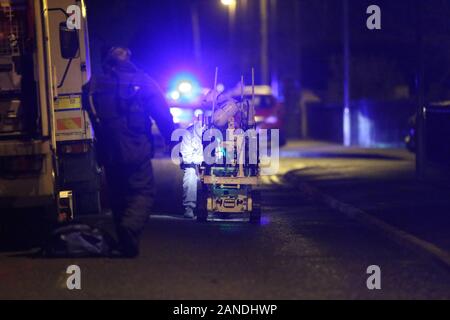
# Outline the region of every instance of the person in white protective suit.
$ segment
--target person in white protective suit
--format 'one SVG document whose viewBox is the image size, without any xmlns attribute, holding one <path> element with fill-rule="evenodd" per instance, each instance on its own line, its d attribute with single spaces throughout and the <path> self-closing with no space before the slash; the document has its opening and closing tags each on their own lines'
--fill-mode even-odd
<svg viewBox="0 0 450 320">
<path fill-rule="evenodd" d="M 190 219 L 194 219 L 195 217 L 194 211 L 197 203 L 197 186 L 199 178 L 198 175 L 199 165 L 204 161 L 203 152 L 202 136 L 204 127 L 201 121 L 197 119 L 193 125 L 189 127 L 183 136 L 180 148 L 180 152 L 182 156 L 182 160 L 181 167 L 184 171 L 183 182 L 183 196 L 184 216 Z"/>
</svg>

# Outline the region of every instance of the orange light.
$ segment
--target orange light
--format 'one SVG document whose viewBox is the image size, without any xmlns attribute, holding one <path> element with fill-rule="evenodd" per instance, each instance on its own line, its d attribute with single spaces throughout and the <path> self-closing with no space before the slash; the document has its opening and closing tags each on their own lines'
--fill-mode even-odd
<svg viewBox="0 0 450 320">
<path fill-rule="evenodd" d="M 221 3 L 226 6 L 230 6 L 236 4 L 236 0 L 221 0 Z"/>
</svg>

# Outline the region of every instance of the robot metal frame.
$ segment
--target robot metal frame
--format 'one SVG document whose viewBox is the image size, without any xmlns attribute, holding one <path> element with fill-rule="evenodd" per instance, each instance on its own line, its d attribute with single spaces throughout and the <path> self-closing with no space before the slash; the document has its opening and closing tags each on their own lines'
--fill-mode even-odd
<svg viewBox="0 0 450 320">
<path fill-rule="evenodd" d="M 197 220 L 201 222 L 208 221 L 245 221 L 255 224 L 259 224 L 261 219 L 261 196 L 258 187 L 260 183 L 259 150 L 259 142 L 255 118 L 254 68 L 252 71 L 252 97 L 251 101 L 244 99 L 244 78 L 241 76 L 241 101 L 235 101 L 216 110 L 217 96 L 214 96 L 212 103 L 212 111 L 210 115 L 203 115 L 203 120 L 206 125 L 206 129 L 218 129 L 223 133 L 233 132 L 231 140 L 215 141 L 215 147 L 213 151 L 213 157 L 220 160 L 226 157 L 227 161 L 216 161 L 212 164 L 203 163 L 200 169 L 200 179 L 201 187 L 198 192 L 197 211 Z M 218 68 L 216 68 L 214 87 L 216 93 Z M 252 151 L 256 153 L 256 161 L 250 161 Z M 244 134 L 250 130 L 256 134 L 253 135 Z M 254 150 L 249 150 L 252 145 Z M 238 128 L 243 130 L 234 130 Z"/>
</svg>

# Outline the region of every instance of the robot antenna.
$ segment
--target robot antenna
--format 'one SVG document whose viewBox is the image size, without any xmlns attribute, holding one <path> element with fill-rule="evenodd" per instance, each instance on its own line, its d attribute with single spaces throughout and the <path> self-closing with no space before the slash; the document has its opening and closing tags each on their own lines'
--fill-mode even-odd
<svg viewBox="0 0 450 320">
<path fill-rule="evenodd" d="M 212 115 L 214 115 L 216 102 L 217 98 L 216 94 L 217 90 L 218 72 L 218 68 L 217 66 L 215 70 L 214 87 L 213 97 L 212 106 Z"/>
<path fill-rule="evenodd" d="M 256 107 L 255 106 L 255 77 L 254 68 L 252 68 L 252 108 Z"/>
<path fill-rule="evenodd" d="M 241 104 L 241 110 L 243 110 L 244 100 L 244 77 L 245 76 L 241 75 L 241 101 L 240 106 Z"/>
</svg>

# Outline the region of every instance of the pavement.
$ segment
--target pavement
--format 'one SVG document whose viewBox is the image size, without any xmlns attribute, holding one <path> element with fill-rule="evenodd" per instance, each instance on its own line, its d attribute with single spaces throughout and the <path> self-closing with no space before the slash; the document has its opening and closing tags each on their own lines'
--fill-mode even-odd
<svg viewBox="0 0 450 320">
<path fill-rule="evenodd" d="M 344 204 L 350 205 L 398 229 L 438 247 L 450 254 L 450 181 L 440 180 L 419 181 L 415 174 L 415 156 L 404 149 L 380 149 L 346 148 L 339 145 L 320 142 L 308 141 L 293 143 L 284 150 L 284 155 L 298 155 L 305 167 L 283 172 L 286 178 L 294 183 L 304 183 Z"/>
<path fill-rule="evenodd" d="M 378 156 L 379 151 L 367 150 L 377 155 L 368 157 L 342 156 L 346 151 L 335 146 L 313 142 L 289 144 L 282 152 L 279 175 L 264 177 L 262 186 L 262 220 L 260 225 L 224 222 L 199 223 L 181 219 L 181 171 L 167 159 L 155 159 L 154 164 L 158 189 L 155 209 L 142 237 L 140 257 L 134 260 L 100 258 L 78 259 L 45 259 L 32 256 L 38 243 L 32 239 L 38 230 L 37 224 L 23 221 L 13 233 L 13 238 L 2 238 L 0 242 L 0 299 L 262 299 L 450 299 L 450 272 L 432 260 L 386 235 L 383 231 L 349 217 L 299 190 L 295 183 L 285 181 L 286 174 L 310 183 L 336 196 L 353 195 L 343 200 L 356 201 L 366 209 L 383 208 L 390 209 L 386 199 L 397 200 L 369 190 L 365 192 L 351 182 L 363 171 L 367 185 L 376 184 L 377 174 L 389 176 L 400 170 L 407 177 L 412 158 L 400 151 L 389 151 L 389 158 Z M 81 290 L 69 290 L 66 285 L 68 275 L 65 269 L 73 263 L 81 268 Z M 368 269 L 372 265 L 380 266 L 381 290 L 371 290 L 367 287 Z M 395 222 L 418 229 L 427 229 L 409 222 L 401 222 L 402 217 L 410 217 L 402 210 L 391 210 L 391 215 L 384 214 Z M 90 218 L 92 222 L 110 229 L 112 220 L 107 216 Z M 335 147 L 339 155 L 331 157 L 323 157 Z M 416 213 L 430 216 L 428 210 Z M 372 211 L 382 217 L 385 211 Z M 11 240 L 26 239 L 23 244 Z M 395 201 L 396 206 L 404 202 Z M 392 217 L 399 212 L 400 217 Z"/>
</svg>

